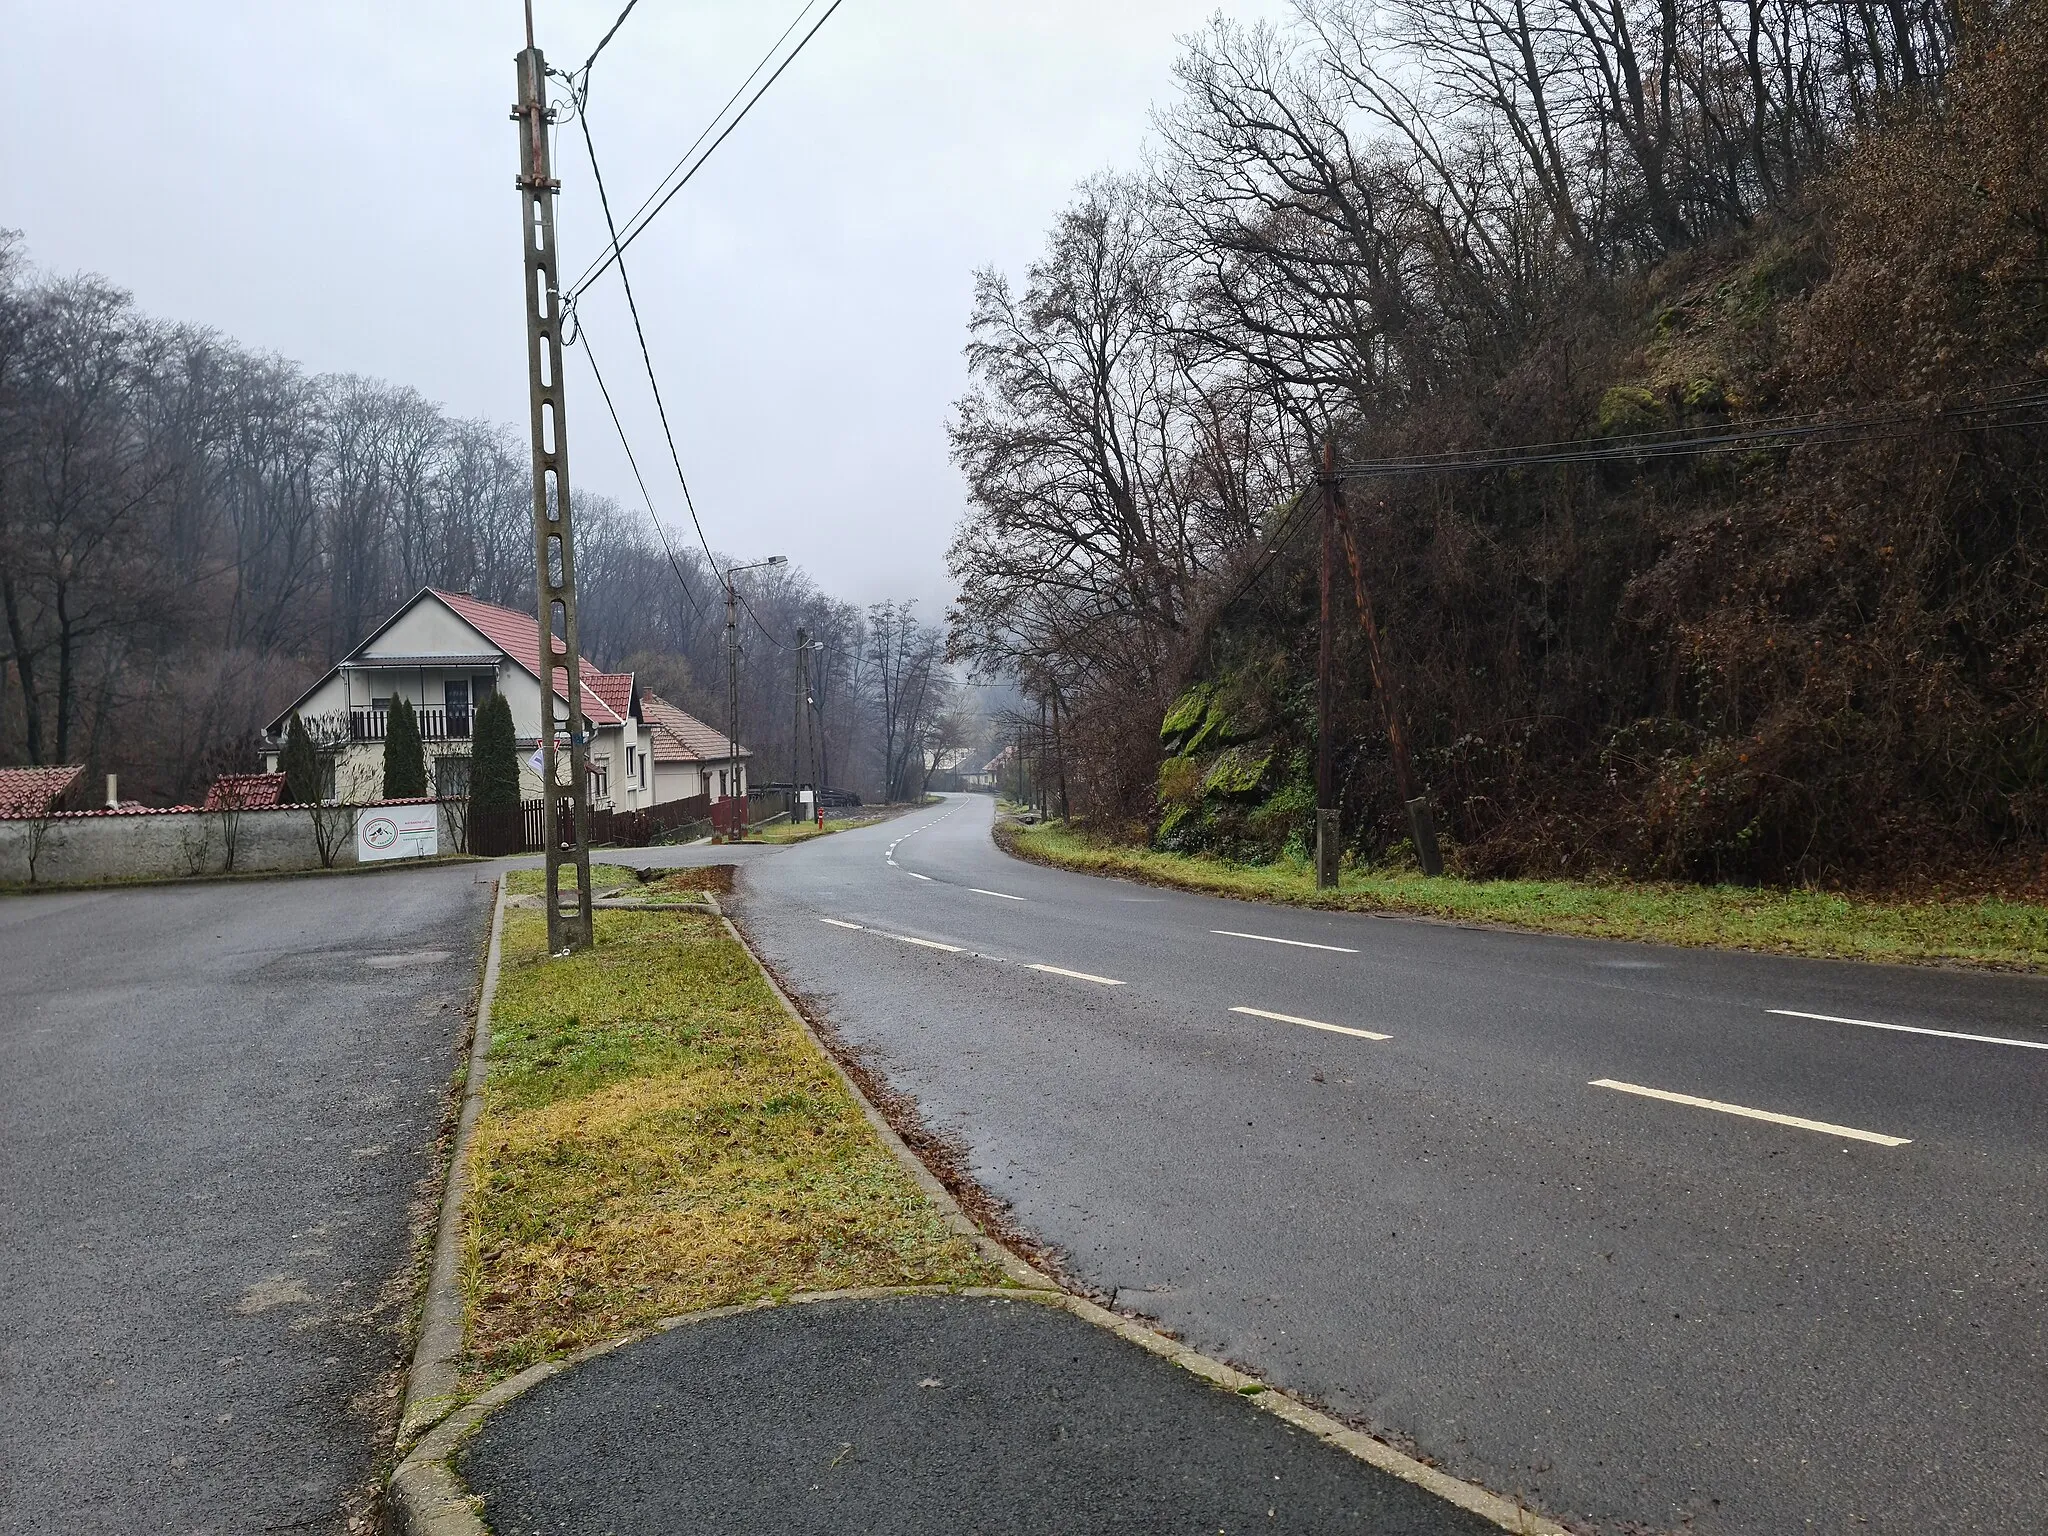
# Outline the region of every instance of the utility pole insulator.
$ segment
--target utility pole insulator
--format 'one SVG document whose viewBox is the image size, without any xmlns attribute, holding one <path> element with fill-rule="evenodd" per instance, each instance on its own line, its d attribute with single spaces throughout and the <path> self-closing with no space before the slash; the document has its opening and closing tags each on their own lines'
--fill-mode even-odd
<svg viewBox="0 0 2048 1536">
<path fill-rule="evenodd" d="M 544 58 L 530 42 L 528 48 L 517 55 L 522 210 L 531 415 L 534 531 L 537 567 L 538 653 L 542 704 L 540 743 L 549 953 L 588 947 L 594 941 L 589 859 L 588 734 L 582 708 L 581 661 L 576 608 L 574 539 L 563 405 L 563 366 L 553 201 L 560 185 L 550 175 Z M 558 787 L 556 694 L 568 701 L 567 730 L 571 780 L 566 798 Z M 575 907 L 566 915 L 561 909 L 561 870 L 573 862 L 576 885 Z M 571 819 L 570 846 L 565 850 L 559 819 L 565 797 Z"/>
</svg>

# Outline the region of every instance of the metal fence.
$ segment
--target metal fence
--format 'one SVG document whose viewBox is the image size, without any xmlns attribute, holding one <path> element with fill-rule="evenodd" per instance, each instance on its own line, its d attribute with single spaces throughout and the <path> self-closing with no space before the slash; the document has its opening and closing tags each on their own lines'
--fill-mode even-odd
<svg viewBox="0 0 2048 1536">
<path fill-rule="evenodd" d="M 711 821 L 711 797 L 700 795 L 639 809 L 590 811 L 588 837 L 593 846 L 604 845 L 641 847 Z M 525 802 L 517 811 L 472 813 L 469 819 L 470 852 L 487 857 L 543 850 L 543 802 L 537 798 Z M 565 798 L 558 803 L 558 825 L 566 841 L 571 834 L 571 801 Z"/>
</svg>

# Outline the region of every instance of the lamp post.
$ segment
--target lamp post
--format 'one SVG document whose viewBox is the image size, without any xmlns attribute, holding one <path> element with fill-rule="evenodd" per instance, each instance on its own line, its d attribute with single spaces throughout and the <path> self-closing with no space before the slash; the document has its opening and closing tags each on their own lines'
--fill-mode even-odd
<svg viewBox="0 0 2048 1536">
<path fill-rule="evenodd" d="M 730 774 L 729 789 L 740 805 L 734 824 L 736 840 L 744 841 L 746 821 L 746 800 L 741 775 L 738 740 L 739 690 L 737 663 L 737 625 L 738 595 L 734 577 L 743 572 L 787 564 L 787 556 L 778 555 L 744 565 L 728 565 L 723 574 L 727 614 L 726 634 L 728 662 L 728 727 Z"/>
<path fill-rule="evenodd" d="M 807 724 L 814 701 L 810 692 L 808 675 L 810 654 L 824 649 L 824 642 L 809 638 L 807 630 L 799 628 L 795 662 L 795 712 L 791 747 L 790 818 L 794 823 L 806 756 L 815 764 L 815 732 L 811 733 L 812 751 L 807 755 L 804 750 Z M 814 782 L 814 809 L 819 827 L 823 824 L 822 788 Z"/>
</svg>

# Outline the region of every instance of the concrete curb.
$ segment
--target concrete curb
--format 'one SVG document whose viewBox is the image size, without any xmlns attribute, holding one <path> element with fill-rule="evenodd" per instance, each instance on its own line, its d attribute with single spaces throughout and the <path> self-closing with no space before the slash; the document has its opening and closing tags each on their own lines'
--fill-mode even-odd
<svg viewBox="0 0 2048 1536">
<path fill-rule="evenodd" d="M 971 1239 L 1014 1283 L 1007 1287 L 877 1287 L 808 1293 L 681 1314 L 520 1372 L 452 1411 L 463 1318 L 459 1279 L 462 1204 L 467 1188 L 465 1160 L 481 1094 L 489 1015 L 499 964 L 506 884 L 501 878 L 465 1096 L 420 1337 L 407 1390 L 399 1444 L 420 1435 L 389 1480 L 391 1526 L 398 1536 L 490 1536 L 478 1498 L 466 1490 L 453 1468 L 454 1457 L 490 1414 L 544 1380 L 623 1346 L 692 1324 L 776 1306 L 928 1295 L 987 1297 L 1059 1307 L 1230 1392 L 1338 1449 L 1519 1536 L 1570 1536 L 1566 1528 L 1496 1494 L 1443 1473 L 1211 1357 L 1073 1294 L 977 1229 L 944 1185 L 907 1146 L 823 1043 L 709 892 L 706 900 L 793 1020 L 824 1057 L 883 1142 L 958 1233 Z"/>
<path fill-rule="evenodd" d="M 468 1154 L 481 1107 L 490 1035 L 490 1017 L 501 966 L 503 929 L 509 881 L 499 876 L 484 974 L 473 1026 L 466 1080 L 440 1213 L 432 1265 L 397 1438 L 401 1449 L 425 1428 L 444 1416 L 460 1398 L 457 1366 L 463 1339 L 465 1312 L 460 1276 L 463 1243 L 462 1226 L 468 1186 Z"/>
</svg>

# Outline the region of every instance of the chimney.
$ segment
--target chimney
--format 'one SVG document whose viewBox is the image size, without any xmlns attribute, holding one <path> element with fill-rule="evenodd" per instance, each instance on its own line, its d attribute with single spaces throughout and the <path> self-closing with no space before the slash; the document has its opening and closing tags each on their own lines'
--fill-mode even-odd
<svg viewBox="0 0 2048 1536">
<path fill-rule="evenodd" d="M 106 809 L 118 809 L 119 804 L 117 788 L 117 775 L 109 773 L 106 780 Z"/>
</svg>

